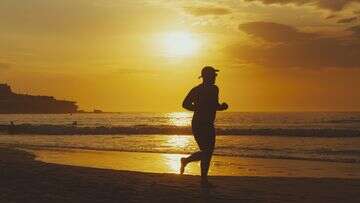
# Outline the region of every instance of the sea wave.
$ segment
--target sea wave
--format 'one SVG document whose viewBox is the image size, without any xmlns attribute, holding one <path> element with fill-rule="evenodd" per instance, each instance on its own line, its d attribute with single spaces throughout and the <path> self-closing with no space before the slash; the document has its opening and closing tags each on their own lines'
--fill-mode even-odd
<svg viewBox="0 0 360 203">
<path fill-rule="evenodd" d="M 21 124 L 17 125 L 0 125 L 0 131 L 4 133 L 13 134 L 32 134 L 55 135 L 133 135 L 149 135 L 153 134 L 168 135 L 178 134 L 187 135 L 191 135 L 191 127 L 187 126 L 157 125 L 159 126 L 144 125 L 126 126 L 111 126 L 89 127 L 81 127 L 74 125 L 49 125 L 43 124 L 39 125 L 29 124 Z M 286 136 L 313 137 L 360 137 L 360 129 L 344 129 L 322 128 L 239 128 L 219 127 L 217 130 L 217 134 L 222 135 L 253 135 Z"/>
<path fill-rule="evenodd" d="M 337 119 L 333 120 L 323 121 L 323 123 L 334 123 L 345 124 L 360 123 L 360 119 L 356 118 L 351 118 L 347 119 Z"/>
</svg>

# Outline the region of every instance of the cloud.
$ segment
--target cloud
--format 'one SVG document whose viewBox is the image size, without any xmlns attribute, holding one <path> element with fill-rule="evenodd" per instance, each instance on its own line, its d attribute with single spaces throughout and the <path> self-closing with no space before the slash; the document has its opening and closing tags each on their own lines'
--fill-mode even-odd
<svg viewBox="0 0 360 203">
<path fill-rule="evenodd" d="M 358 19 L 356 18 L 358 17 L 350 17 L 348 18 L 343 18 L 338 20 L 337 23 L 342 23 L 342 24 L 346 23 L 350 23 Z"/>
<path fill-rule="evenodd" d="M 275 68 L 295 67 L 300 68 L 360 68 L 360 40 L 354 40 L 355 33 L 360 33 L 360 26 L 352 28 L 353 34 L 346 37 L 328 37 L 318 34 L 302 32 L 290 26 L 269 22 L 250 22 L 239 26 L 240 30 L 248 34 L 255 43 L 258 38 L 264 40 L 262 42 L 250 44 L 238 44 L 227 48 L 228 53 L 237 59 L 239 63 L 248 64 L 254 64 L 266 67 Z M 266 30 L 268 30 L 268 36 Z"/>
<path fill-rule="evenodd" d="M 324 18 L 327 19 L 332 19 L 337 17 L 337 15 L 333 14 L 330 15 Z"/>
<path fill-rule="evenodd" d="M 239 29 L 244 32 L 250 35 L 257 37 L 259 37 L 267 41 L 273 42 L 284 41 L 288 42 L 292 41 L 301 40 L 305 40 L 311 38 L 315 36 L 315 34 L 310 33 L 306 33 L 300 32 L 296 29 L 290 26 L 285 25 L 276 23 L 268 22 L 249 22 L 251 23 L 247 23 L 241 24 L 239 25 Z"/>
<path fill-rule="evenodd" d="M 185 11 L 186 12 L 194 16 L 198 16 L 215 15 L 226 15 L 231 13 L 231 10 L 227 8 L 215 6 L 198 6 L 194 7 L 192 6 L 188 6 L 183 8 Z"/>
<path fill-rule="evenodd" d="M 312 5 L 322 9 L 324 9 L 332 11 L 338 11 L 342 10 L 347 6 L 352 3 L 359 3 L 360 1 L 360 0 L 244 0 L 248 2 L 259 1 L 265 4 L 279 4 L 283 5 L 288 4 L 293 4 L 301 6 L 302 5 Z"/>
</svg>

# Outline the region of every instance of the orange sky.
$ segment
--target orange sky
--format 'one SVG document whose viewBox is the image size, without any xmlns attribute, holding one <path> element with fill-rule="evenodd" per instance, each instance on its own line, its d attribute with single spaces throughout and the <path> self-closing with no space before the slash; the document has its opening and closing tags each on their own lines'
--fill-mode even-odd
<svg viewBox="0 0 360 203">
<path fill-rule="evenodd" d="M 55 1 L 29 0 L 1 0 L 0 5 L 0 82 L 9 83 L 16 92 L 33 94 L 52 95 L 57 98 L 77 101 L 81 109 L 90 110 L 95 108 L 107 111 L 181 111 L 181 102 L 188 90 L 200 82 L 197 78 L 203 65 L 213 65 L 220 69 L 218 80 L 221 100 L 228 102 L 232 111 L 247 111 L 360 110 L 360 13 L 359 0 L 339 1 L 315 0 L 250 0 L 192 1 L 146 0 L 132 1 L 99 0 Z"/>
</svg>

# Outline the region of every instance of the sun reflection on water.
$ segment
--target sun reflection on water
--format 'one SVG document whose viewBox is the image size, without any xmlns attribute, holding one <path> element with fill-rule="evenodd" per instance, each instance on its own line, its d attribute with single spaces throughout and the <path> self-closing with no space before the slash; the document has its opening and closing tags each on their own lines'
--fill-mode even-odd
<svg viewBox="0 0 360 203">
<path fill-rule="evenodd" d="M 185 154 L 161 154 L 162 158 L 162 162 L 164 163 L 164 169 L 166 172 L 167 173 L 173 173 L 178 174 L 180 169 L 180 159 L 183 157 L 189 156 Z M 185 174 L 189 174 L 198 175 L 200 171 L 200 169 L 199 162 L 194 162 L 187 165 L 184 175 Z"/>
<path fill-rule="evenodd" d="M 191 144 L 192 137 L 190 136 L 171 136 L 173 137 L 169 137 L 167 141 L 166 141 L 168 146 L 180 148 L 185 148 Z"/>
<path fill-rule="evenodd" d="M 169 122 L 170 125 L 181 126 L 189 126 L 191 122 L 191 120 L 192 114 L 189 112 L 170 112 L 172 113 L 168 113 L 167 115 Z"/>
<path fill-rule="evenodd" d="M 178 173 L 180 166 L 180 159 L 179 155 L 175 154 L 162 154 L 163 159 L 164 157 L 164 162 L 166 166 L 166 167 L 170 173 Z"/>
</svg>

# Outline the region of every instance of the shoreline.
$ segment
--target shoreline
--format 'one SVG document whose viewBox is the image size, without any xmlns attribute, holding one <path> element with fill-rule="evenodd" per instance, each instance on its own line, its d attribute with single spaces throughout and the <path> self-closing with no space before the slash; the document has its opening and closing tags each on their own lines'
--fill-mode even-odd
<svg viewBox="0 0 360 203">
<path fill-rule="evenodd" d="M 213 189 L 204 191 L 199 188 L 199 176 L 156 173 L 149 173 L 90 168 L 46 163 L 34 160 L 35 156 L 20 150 L 8 148 L 0 148 L 0 166 L 2 173 L 0 173 L 0 202 L 83 202 L 87 201 L 92 202 L 207 202 L 324 202 L 360 202 L 360 197 L 358 193 L 360 186 L 360 179 L 323 178 L 257 177 L 237 177 L 211 176 L 209 180 L 218 186 Z"/>
<path fill-rule="evenodd" d="M 35 160 L 51 163 L 74 166 L 98 168 L 102 169 L 123 170 L 157 173 L 166 173 L 177 174 L 180 167 L 180 158 L 188 155 L 186 154 L 147 152 L 135 152 L 103 150 L 76 149 L 64 148 L 52 148 L 54 147 L 43 148 L 31 147 L 33 148 L 19 147 L 17 149 L 22 149 L 35 155 Z M 214 176 L 249 176 L 272 177 L 284 177 L 333 178 L 356 179 L 360 180 L 360 164 L 356 163 L 345 163 L 302 160 L 278 159 L 255 158 L 243 157 L 214 155 L 212 159 L 209 175 Z M 198 162 L 190 163 L 186 169 L 185 174 L 194 175 L 199 175 L 200 168 Z"/>
</svg>

